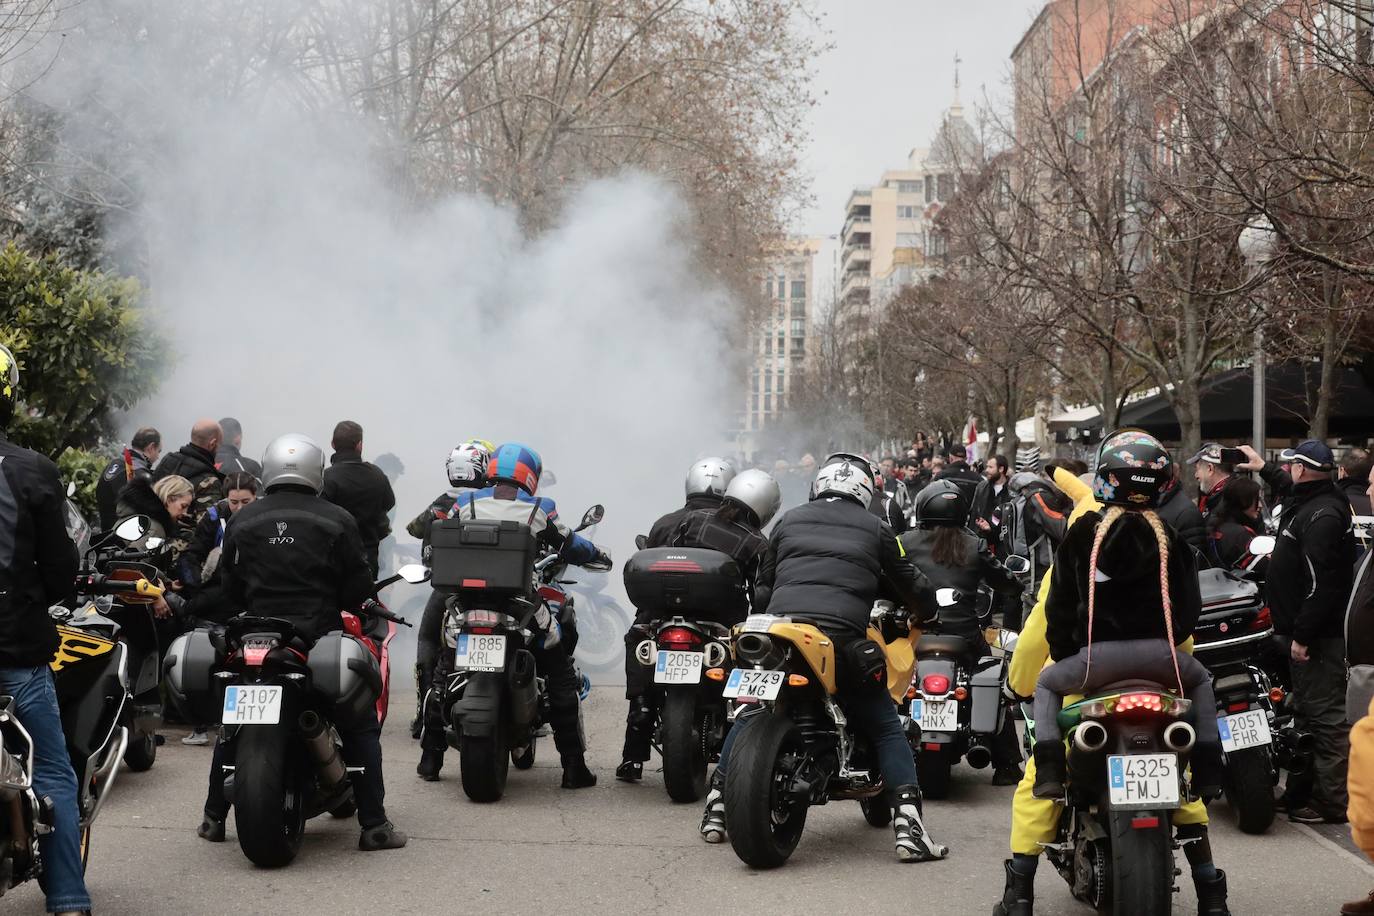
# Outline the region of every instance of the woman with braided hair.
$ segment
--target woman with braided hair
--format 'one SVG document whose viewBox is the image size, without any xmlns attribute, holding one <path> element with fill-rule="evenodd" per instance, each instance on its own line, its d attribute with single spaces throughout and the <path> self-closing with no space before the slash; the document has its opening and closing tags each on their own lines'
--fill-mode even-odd
<svg viewBox="0 0 1374 916">
<path fill-rule="evenodd" d="M 1047 639 L 1054 664 L 1041 673 L 1035 693 L 1036 742 L 1033 751 L 1037 770 L 1033 795 L 1042 798 L 1062 797 L 1067 754 L 1056 719 L 1066 694 L 1092 692 L 1115 682 L 1137 677 L 1174 685 L 1195 704 L 1198 742 L 1191 759 L 1194 791 L 1205 798 L 1220 795 L 1222 759 L 1210 675 L 1191 655 L 1175 650 L 1193 635 L 1201 605 L 1194 552 L 1156 514 L 1159 497 L 1173 470 L 1168 453 L 1156 439 L 1139 430 L 1123 430 L 1109 436 L 1102 444 L 1093 489 L 1105 512 L 1084 514 L 1070 528 L 1056 556 L 1046 608 Z"/>
</svg>

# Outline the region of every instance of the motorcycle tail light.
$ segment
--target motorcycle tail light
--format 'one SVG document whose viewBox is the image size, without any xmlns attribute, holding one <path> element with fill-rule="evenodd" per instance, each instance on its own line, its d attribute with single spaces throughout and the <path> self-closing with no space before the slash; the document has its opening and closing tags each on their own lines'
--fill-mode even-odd
<svg viewBox="0 0 1374 916">
<path fill-rule="evenodd" d="M 1255 619 L 1250 625 L 1249 630 L 1253 632 L 1262 632 L 1272 628 L 1272 616 L 1269 607 L 1265 606 L 1260 609 Z"/>
<path fill-rule="evenodd" d="M 924 677 L 922 681 L 922 692 L 927 695 L 944 695 L 949 692 L 950 684 L 950 680 L 946 675 L 932 674 Z"/>
<path fill-rule="evenodd" d="M 699 647 L 703 642 L 700 635 L 685 627 L 669 627 L 660 631 L 657 635 L 657 641 L 664 648 L 675 650 L 685 650 Z"/>
<path fill-rule="evenodd" d="M 1274 687 L 1270 689 L 1269 694 L 1270 701 L 1276 704 L 1282 702 L 1286 695 L 1283 689 L 1279 687 Z"/>
<path fill-rule="evenodd" d="M 1114 711 L 1119 714 L 1136 710 L 1142 710 L 1152 712 L 1164 712 L 1164 706 L 1163 697 L 1157 694 L 1128 694 L 1120 696 L 1117 700 Z"/>
<path fill-rule="evenodd" d="M 707 678 L 716 681 L 722 681 L 725 679 L 726 673 L 723 668 L 716 667 L 706 670 L 705 674 Z"/>
<path fill-rule="evenodd" d="M 465 614 L 464 621 L 468 626 L 482 626 L 493 627 L 499 624 L 502 615 L 496 612 L 485 610 L 470 610 Z"/>
<path fill-rule="evenodd" d="M 464 628 L 466 632 L 482 635 L 492 634 L 493 628 L 489 626 L 469 626 Z"/>
<path fill-rule="evenodd" d="M 966 699 L 968 695 L 968 692 L 963 686 L 955 688 L 954 693 L 954 698 L 958 701 L 962 701 Z"/>
<path fill-rule="evenodd" d="M 1227 709 L 1229 713 L 1233 713 L 1242 712 L 1248 710 L 1250 705 L 1248 701 L 1238 701 L 1228 705 Z"/>
</svg>

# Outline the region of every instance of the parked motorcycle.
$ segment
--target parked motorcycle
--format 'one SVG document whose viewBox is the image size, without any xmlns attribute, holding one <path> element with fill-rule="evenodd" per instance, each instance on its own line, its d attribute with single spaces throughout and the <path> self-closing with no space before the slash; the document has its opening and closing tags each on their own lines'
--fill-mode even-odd
<svg viewBox="0 0 1374 916">
<path fill-rule="evenodd" d="M 531 650 L 553 632 L 565 596 L 558 584 L 568 564 L 558 552 L 538 558 L 537 542 L 529 527 L 516 522 L 453 518 L 437 524 L 431 536 L 435 590 L 450 592 L 444 617 L 444 647 L 427 702 L 437 703 L 448 743 L 460 752 L 460 774 L 464 792 L 475 802 L 495 802 L 503 796 L 510 765 L 527 770 L 535 763 L 537 732 L 547 719 L 548 699 Z M 599 505 L 589 509 L 576 530 L 583 530 L 601 521 L 605 510 Z M 611 565 L 597 563 L 583 568 L 606 571 Z"/>
<path fill-rule="evenodd" d="M 720 621 L 739 620 L 747 610 L 748 600 L 742 572 L 730 556 L 713 550 L 675 547 L 639 550 L 625 566 L 625 583 L 630 598 L 637 608 L 663 617 L 646 628 L 653 636 L 640 642 L 634 652 L 639 663 L 653 667 L 655 690 L 660 693 L 655 741 L 663 760 L 665 789 L 675 802 L 697 802 L 705 793 L 708 764 L 718 755 L 729 726 L 727 705 L 722 694 L 722 681 L 705 676 L 708 670 L 729 671 L 730 630 Z"/>
<path fill-rule="evenodd" d="M 306 821 L 327 811 L 338 817 L 350 816 L 356 809 L 336 725 L 369 721 L 387 694 L 386 643 L 395 632 L 393 624 L 407 624 L 375 600 L 344 616 L 344 630 L 325 634 L 312 644 L 289 620 L 243 614 L 233 618 L 221 632 L 201 628 L 181 636 L 172 644 L 166 659 L 168 691 L 178 705 L 193 721 L 213 721 L 217 714 L 225 729 L 221 739 L 235 743 L 235 768 L 225 778 L 224 793 L 233 806 L 239 844 L 246 857 L 261 867 L 287 866 L 299 851 Z M 423 565 L 403 567 L 396 576 L 377 584 L 377 590 L 401 578 L 415 585 L 429 577 Z M 383 632 L 381 646 L 369 634 Z"/>
<path fill-rule="evenodd" d="M 836 799 L 859 799 L 867 822 L 876 827 L 887 826 L 892 814 L 874 752 L 866 739 L 850 728 L 836 703 L 836 656 L 834 643 L 811 622 L 796 618 L 752 614 L 734 634 L 733 652 L 737 666 L 727 675 L 721 667 L 707 671 L 708 677 L 725 682 L 724 695 L 733 700 L 732 714 L 755 718 L 735 742 L 724 788 L 727 834 L 738 857 L 752 868 L 774 868 L 785 863 L 801 839 L 809 808 Z M 886 660 L 888 693 L 895 704 L 905 697 L 915 666 L 914 642 L 918 634 L 902 614 L 880 611 L 866 635 L 883 648 Z"/>
<path fill-rule="evenodd" d="M 1045 845 L 1047 855 L 1076 896 L 1102 913 L 1121 915 L 1170 913 L 1175 877 L 1170 811 L 1179 807 L 1186 794 L 1185 769 L 1195 738 L 1194 728 L 1184 720 L 1192 705 L 1154 682 L 1121 682 L 1064 709 L 1059 720 L 1070 740 L 1067 792 L 1055 842 Z"/>
</svg>

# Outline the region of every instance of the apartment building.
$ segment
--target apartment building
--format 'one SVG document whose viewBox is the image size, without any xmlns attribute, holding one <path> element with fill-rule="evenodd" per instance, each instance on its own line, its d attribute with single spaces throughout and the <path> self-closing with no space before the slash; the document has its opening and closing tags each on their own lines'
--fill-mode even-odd
<svg viewBox="0 0 1374 916">
<path fill-rule="evenodd" d="M 762 282 L 763 295 L 768 304 L 755 329 L 751 345 L 752 358 L 747 381 L 747 390 L 740 431 L 745 434 L 754 433 L 771 424 L 787 409 L 789 396 L 794 392 L 813 352 L 817 294 L 813 265 L 821 246 L 820 239 L 794 238 L 779 246 L 778 254 Z"/>
</svg>

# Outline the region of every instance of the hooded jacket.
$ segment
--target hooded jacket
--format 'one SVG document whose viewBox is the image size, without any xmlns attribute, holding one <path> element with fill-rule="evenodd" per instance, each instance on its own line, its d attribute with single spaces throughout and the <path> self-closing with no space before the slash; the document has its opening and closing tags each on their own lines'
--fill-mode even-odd
<svg viewBox="0 0 1374 916">
<path fill-rule="evenodd" d="M 1207 539 L 1206 525 L 1201 511 L 1195 503 L 1184 494 L 1181 487 L 1174 485 L 1163 494 L 1157 513 L 1188 546 L 1199 552 L 1205 550 Z"/>
<path fill-rule="evenodd" d="M 226 496 L 223 487 L 224 475 L 216 468 L 214 454 L 192 443 L 188 443 L 175 452 L 167 454 L 158 464 L 152 476 L 153 482 L 174 475 L 183 476 L 193 485 L 194 493 L 191 509 L 182 520 L 185 536 L 189 538 L 195 524 L 204 512 Z"/>
</svg>

